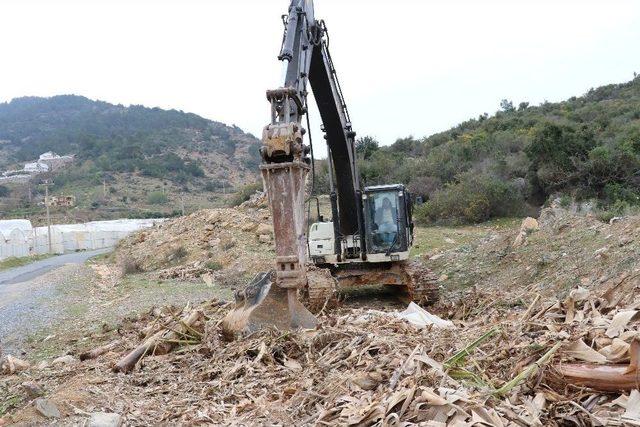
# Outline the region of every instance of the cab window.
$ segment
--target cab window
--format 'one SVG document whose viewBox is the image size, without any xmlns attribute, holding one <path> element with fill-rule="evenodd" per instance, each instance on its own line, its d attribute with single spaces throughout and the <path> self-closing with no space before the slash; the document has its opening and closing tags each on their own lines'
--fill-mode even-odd
<svg viewBox="0 0 640 427">
<path fill-rule="evenodd" d="M 398 234 L 398 208 L 397 193 L 394 191 L 374 193 L 369 195 L 369 221 L 371 225 L 372 241 L 374 252 L 386 251 L 396 242 Z"/>
</svg>

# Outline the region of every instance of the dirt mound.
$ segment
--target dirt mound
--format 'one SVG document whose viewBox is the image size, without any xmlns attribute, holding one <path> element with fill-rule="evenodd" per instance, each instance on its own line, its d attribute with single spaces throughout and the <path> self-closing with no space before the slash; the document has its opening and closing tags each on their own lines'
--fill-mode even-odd
<svg viewBox="0 0 640 427">
<path fill-rule="evenodd" d="M 631 216 L 618 219 L 611 223 L 604 223 L 592 215 L 578 215 L 555 206 L 542 211 L 539 222 L 539 230 L 531 229 L 525 232 L 526 236 L 518 243 L 522 229 L 491 233 L 482 239 L 429 257 L 426 264 L 440 275 L 444 287 L 454 292 L 472 287 L 484 292 L 498 292 L 517 304 L 516 297 L 524 291 L 539 293 L 544 297 L 563 297 L 579 285 L 595 290 L 622 274 L 640 268 L 640 216 Z"/>
<path fill-rule="evenodd" d="M 243 283 L 257 272 L 269 269 L 274 259 L 273 236 L 268 210 L 258 204 L 237 208 L 208 209 L 198 211 L 190 215 L 169 220 L 156 227 L 135 234 L 122 241 L 117 247 L 115 255 L 117 262 L 122 265 L 125 272 L 146 271 L 156 271 L 159 277 L 166 278 L 196 279 L 204 275 L 207 280 L 213 283 L 228 284 L 236 284 Z"/>
</svg>

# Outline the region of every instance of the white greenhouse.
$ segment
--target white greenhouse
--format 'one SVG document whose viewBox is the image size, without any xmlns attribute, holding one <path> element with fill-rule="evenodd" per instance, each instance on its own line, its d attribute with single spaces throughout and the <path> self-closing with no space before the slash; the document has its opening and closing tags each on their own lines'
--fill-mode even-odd
<svg viewBox="0 0 640 427">
<path fill-rule="evenodd" d="M 144 219 L 124 219 L 109 221 L 98 221 L 76 224 L 60 224 L 51 226 L 51 251 L 56 254 L 85 250 L 93 250 L 114 247 L 117 242 L 131 233 L 144 228 L 152 227 L 163 220 L 159 219 L 148 220 Z M 11 257 L 19 257 L 49 253 L 48 227 L 32 227 L 30 220 L 0 220 L 0 260 Z"/>
</svg>

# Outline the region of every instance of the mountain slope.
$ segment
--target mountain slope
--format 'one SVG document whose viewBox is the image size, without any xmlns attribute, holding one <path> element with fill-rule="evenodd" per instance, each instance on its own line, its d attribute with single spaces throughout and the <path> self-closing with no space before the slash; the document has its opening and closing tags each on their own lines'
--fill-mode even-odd
<svg viewBox="0 0 640 427">
<path fill-rule="evenodd" d="M 53 190 L 76 194 L 83 205 L 100 204 L 106 196 L 95 188 L 108 184 L 112 197 L 131 203 L 132 198 L 143 199 L 146 193 L 153 191 L 189 193 L 195 197 L 207 193 L 221 193 L 256 180 L 258 175 L 260 141 L 239 128 L 208 120 L 194 114 L 135 105 L 126 107 L 73 95 L 64 95 L 49 98 L 25 97 L 0 104 L 0 170 L 12 167 L 21 168 L 22 163 L 37 159 L 40 154 L 48 151 L 75 155 L 75 161 L 70 167 L 52 177 L 56 184 Z M 127 195 L 123 188 L 136 185 L 139 190 Z"/>
<path fill-rule="evenodd" d="M 485 220 L 490 217 L 519 214 L 529 206 L 539 206 L 550 197 L 559 194 L 580 199 L 595 198 L 602 207 L 614 207 L 619 211 L 640 203 L 640 76 L 629 82 L 605 86 L 591 90 L 583 96 L 556 103 L 546 102 L 536 107 L 524 102 L 515 107 L 509 100 L 503 100 L 500 111 L 490 118 L 486 113 L 448 130 L 422 139 L 404 138 L 387 147 L 379 147 L 369 139 L 360 139 L 359 148 L 363 181 L 368 185 L 381 183 L 403 182 L 428 201 L 421 211 L 424 221 L 443 221 L 472 222 Z"/>
<path fill-rule="evenodd" d="M 173 152 L 187 162 L 207 164 L 211 156 L 224 158 L 229 166 L 242 172 L 247 168 L 253 168 L 257 163 L 258 140 L 240 129 L 205 119 L 197 115 L 174 110 L 136 106 L 125 107 L 72 95 L 65 95 L 48 98 L 28 97 L 15 99 L 8 103 L 0 104 L 0 140 L 4 141 L 2 146 L 9 154 L 4 162 L 18 162 L 32 160 L 45 151 L 54 151 L 60 154 L 76 154 L 79 160 L 94 160 L 102 170 L 118 172 L 146 171 L 150 159 Z"/>
</svg>

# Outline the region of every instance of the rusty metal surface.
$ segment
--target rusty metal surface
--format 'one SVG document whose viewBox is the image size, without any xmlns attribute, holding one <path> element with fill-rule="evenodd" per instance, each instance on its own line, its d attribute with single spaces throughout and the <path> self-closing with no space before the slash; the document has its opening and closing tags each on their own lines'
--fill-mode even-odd
<svg viewBox="0 0 640 427">
<path fill-rule="evenodd" d="M 275 270 L 269 274 L 265 273 L 259 275 L 241 292 L 236 293 L 236 307 L 226 317 L 223 323 L 225 333 L 231 335 L 241 331 L 254 331 L 264 327 L 275 327 L 282 330 L 301 328 L 314 328 L 317 324 L 317 319 L 298 299 L 298 290 L 306 286 L 306 225 L 304 208 L 305 186 L 306 176 L 310 168 L 304 161 L 295 160 L 291 162 L 275 163 L 264 162 L 260 167 L 267 191 L 274 229 L 276 251 Z"/>
<path fill-rule="evenodd" d="M 377 285 L 397 286 L 402 287 L 408 299 L 420 304 L 430 304 L 438 301 L 440 289 L 436 275 L 419 261 L 412 260 L 403 262 L 397 262 L 388 264 L 371 266 L 367 268 L 333 269 L 332 273 L 338 282 L 338 289 L 352 288 L 360 286 Z"/>
<path fill-rule="evenodd" d="M 305 304 L 312 312 L 316 313 L 327 307 L 332 307 L 336 306 L 338 302 L 337 297 L 337 281 L 332 275 L 330 270 L 326 268 L 321 268 L 310 266 L 307 270 L 307 286 L 304 293 L 305 299 Z"/>
<path fill-rule="evenodd" d="M 299 154 L 302 149 L 302 129 L 298 123 L 286 123 L 270 124 L 263 129 L 262 141 L 267 157 L 287 156 Z"/>
<path fill-rule="evenodd" d="M 266 186 L 273 222 L 276 252 L 276 282 L 278 286 L 285 288 L 302 288 L 306 283 L 305 269 L 306 259 L 306 225 L 304 207 L 305 188 L 304 184 L 309 167 L 306 163 L 297 161 L 287 163 L 265 164 L 261 165 L 261 169 Z"/>
<path fill-rule="evenodd" d="M 258 274 L 247 286 L 244 290 L 235 293 L 236 307 L 227 314 L 222 324 L 223 333 L 230 337 L 239 332 L 251 332 L 266 327 L 275 327 L 282 330 L 302 328 L 311 329 L 317 325 L 317 319 L 297 300 L 297 289 L 285 289 L 274 285 L 275 275 L 273 271 Z"/>
<path fill-rule="evenodd" d="M 341 272 L 336 274 L 336 277 L 341 288 L 355 287 L 369 285 L 403 285 L 403 276 L 401 272 L 395 271 L 398 270 L 394 268 L 386 271 L 379 271 L 373 270 L 369 271 L 365 270 L 358 270 Z"/>
</svg>

